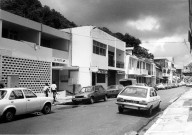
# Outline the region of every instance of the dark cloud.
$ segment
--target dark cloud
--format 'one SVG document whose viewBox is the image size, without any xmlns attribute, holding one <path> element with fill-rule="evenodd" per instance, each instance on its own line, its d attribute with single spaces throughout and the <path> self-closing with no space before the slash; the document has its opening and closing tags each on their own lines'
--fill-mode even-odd
<svg viewBox="0 0 192 135">
<path fill-rule="evenodd" d="M 107 27 L 113 32 L 128 33 L 143 41 L 158 39 L 175 36 L 184 36 L 180 39 L 187 37 L 188 25 L 188 0 L 57 0 L 53 2 L 53 0 L 39 0 L 44 4 L 56 9 L 58 11 L 62 13 L 65 17 L 71 21 L 73 21 L 78 25 L 93 25 L 101 27 Z M 136 21 L 140 19 L 146 17 L 154 17 L 159 21 L 160 27 L 158 30 L 150 31 L 140 31 L 134 28 L 127 25 L 127 21 Z M 159 55 L 163 56 L 167 55 L 171 55 L 167 49 L 174 49 L 173 45 L 165 45 L 166 51 L 158 52 L 154 55 Z M 176 53 L 176 55 L 172 54 L 173 57 L 180 54 Z M 187 52 L 182 51 L 183 55 Z M 177 51 L 182 49 L 178 47 Z"/>
<path fill-rule="evenodd" d="M 68 8 L 62 14 L 73 21 L 79 25 L 94 25 L 103 27 L 107 27 L 114 32 L 128 33 L 132 34 L 136 36 L 142 36 L 139 38 L 147 38 L 152 35 L 155 37 L 159 37 L 169 36 L 176 33 L 182 33 L 186 32 L 187 27 L 188 23 L 188 0 L 69 0 L 60 0 L 64 8 Z M 126 26 L 127 20 L 136 20 L 140 18 L 140 17 L 153 16 L 159 19 L 161 27 L 160 31 L 155 31 L 142 33 L 134 29 L 130 29 Z M 46 5 L 46 1 L 50 0 L 42 0 Z M 48 5 L 52 8 L 53 5 Z"/>
</svg>

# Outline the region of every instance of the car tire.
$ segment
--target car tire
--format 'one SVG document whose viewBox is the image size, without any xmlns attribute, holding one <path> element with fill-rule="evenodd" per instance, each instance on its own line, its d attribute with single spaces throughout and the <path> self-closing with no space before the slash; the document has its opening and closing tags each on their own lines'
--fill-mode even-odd
<svg viewBox="0 0 192 135">
<path fill-rule="evenodd" d="M 93 97 L 91 97 L 90 100 L 90 104 L 93 104 L 95 101 Z"/>
<path fill-rule="evenodd" d="M 15 112 L 13 110 L 9 109 L 5 111 L 3 115 L 3 119 L 7 122 L 9 122 L 13 120 L 15 115 Z"/>
<path fill-rule="evenodd" d="M 123 113 L 124 109 L 123 107 L 119 106 L 118 105 L 118 109 L 119 113 Z"/>
<path fill-rule="evenodd" d="M 78 102 L 74 101 L 73 102 L 74 105 L 78 105 Z"/>
<path fill-rule="evenodd" d="M 104 101 L 107 101 L 108 97 L 107 99 L 107 95 L 104 96 Z"/>
<path fill-rule="evenodd" d="M 153 111 L 153 107 L 151 106 L 147 111 L 147 115 L 150 117 L 151 116 Z"/>
<path fill-rule="evenodd" d="M 51 104 L 47 104 L 49 103 L 45 104 L 42 110 L 42 113 L 45 114 L 49 114 L 51 111 Z"/>
</svg>

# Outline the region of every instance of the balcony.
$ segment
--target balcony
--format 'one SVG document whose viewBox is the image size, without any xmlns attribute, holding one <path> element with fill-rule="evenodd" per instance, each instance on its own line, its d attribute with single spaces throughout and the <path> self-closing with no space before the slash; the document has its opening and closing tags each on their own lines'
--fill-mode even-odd
<svg viewBox="0 0 192 135">
<path fill-rule="evenodd" d="M 118 61 L 116 61 L 116 67 L 119 68 L 124 68 L 124 62 Z"/>
</svg>

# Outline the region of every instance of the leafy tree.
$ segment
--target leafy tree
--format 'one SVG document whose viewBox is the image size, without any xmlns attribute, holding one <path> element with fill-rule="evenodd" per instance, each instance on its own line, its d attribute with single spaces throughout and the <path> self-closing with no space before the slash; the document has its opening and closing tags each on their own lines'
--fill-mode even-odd
<svg viewBox="0 0 192 135">
<path fill-rule="evenodd" d="M 51 9 L 47 6 L 42 7 L 41 3 L 37 0 L 1 0 L 0 7 L 4 10 L 20 16 L 36 21 L 44 24 L 54 28 L 60 29 L 65 28 L 76 27 L 77 25 L 73 22 L 71 22 L 58 12 L 53 9 Z"/>
</svg>

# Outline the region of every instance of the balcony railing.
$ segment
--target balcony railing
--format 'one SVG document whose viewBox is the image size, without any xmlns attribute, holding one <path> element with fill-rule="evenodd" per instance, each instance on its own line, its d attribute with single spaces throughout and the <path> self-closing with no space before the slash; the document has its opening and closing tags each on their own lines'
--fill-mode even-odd
<svg viewBox="0 0 192 135">
<path fill-rule="evenodd" d="M 124 68 L 124 62 L 118 61 L 116 61 L 116 67 L 119 68 Z"/>
</svg>

